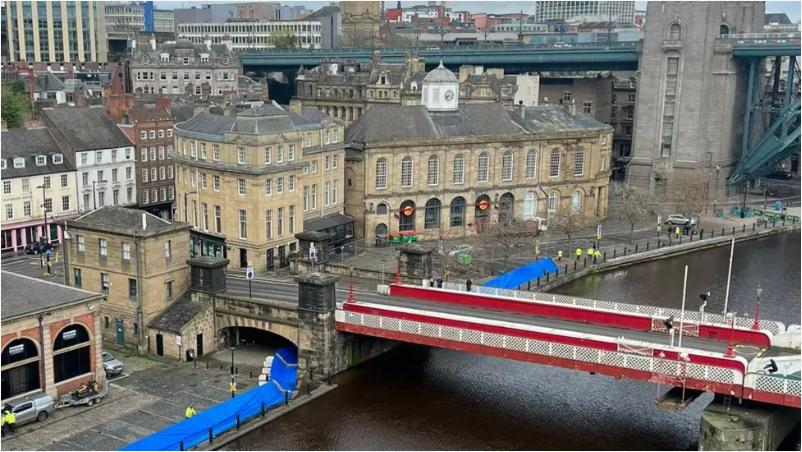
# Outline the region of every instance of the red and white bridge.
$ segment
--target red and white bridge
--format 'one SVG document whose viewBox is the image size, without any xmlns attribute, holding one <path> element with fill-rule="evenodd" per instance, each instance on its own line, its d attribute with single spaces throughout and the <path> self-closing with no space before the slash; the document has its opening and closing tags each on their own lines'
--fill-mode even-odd
<svg viewBox="0 0 802 452">
<path fill-rule="evenodd" d="M 800 332 L 788 333 L 783 323 L 737 317 L 733 328 L 731 321 L 720 315 L 686 311 L 681 325 L 682 314 L 676 310 L 609 302 L 566 296 L 473 286 L 470 293 L 461 285 L 446 282 L 443 288 L 431 288 L 397 283 L 389 286 L 389 297 L 365 297 L 370 302 L 362 302 L 351 295 L 348 301 L 337 305 L 336 322 L 337 330 L 389 339 L 567 368 L 610 376 L 658 383 L 691 390 L 716 392 L 734 397 L 799 408 L 802 359 L 798 350 L 777 345 Z M 683 339 L 670 340 L 664 321 L 674 316 L 674 326 L 682 331 Z"/>
</svg>

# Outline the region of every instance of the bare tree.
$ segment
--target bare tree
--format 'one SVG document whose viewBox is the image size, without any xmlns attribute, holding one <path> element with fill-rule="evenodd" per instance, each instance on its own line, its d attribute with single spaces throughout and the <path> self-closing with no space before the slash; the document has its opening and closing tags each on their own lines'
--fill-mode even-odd
<svg viewBox="0 0 802 452">
<path fill-rule="evenodd" d="M 502 251 L 504 268 L 506 272 L 508 259 L 515 248 L 526 243 L 537 235 L 537 231 L 533 229 L 523 220 L 513 218 L 505 222 L 497 222 L 485 230 L 481 235 L 483 243 L 489 247 L 500 247 Z"/>
<path fill-rule="evenodd" d="M 594 224 L 594 216 L 587 214 L 587 209 L 575 209 L 571 202 L 567 205 L 563 205 L 559 210 L 549 221 L 549 231 L 555 231 L 566 236 L 568 243 L 567 247 L 571 250 L 572 237 L 590 227 Z"/>
<path fill-rule="evenodd" d="M 620 182 L 610 184 L 610 200 L 616 212 L 629 222 L 630 226 L 630 237 L 629 242 L 632 243 L 634 238 L 634 232 L 636 225 L 640 222 L 647 220 L 652 216 L 654 208 L 654 201 L 647 191 L 634 188 Z"/>
<path fill-rule="evenodd" d="M 700 215 L 704 209 L 705 205 L 708 187 L 707 182 L 707 171 L 702 168 L 693 168 L 691 169 L 676 169 L 671 180 L 669 182 L 666 191 L 666 199 L 662 200 L 671 207 L 674 211 L 669 213 L 675 213 L 687 215 Z"/>
</svg>

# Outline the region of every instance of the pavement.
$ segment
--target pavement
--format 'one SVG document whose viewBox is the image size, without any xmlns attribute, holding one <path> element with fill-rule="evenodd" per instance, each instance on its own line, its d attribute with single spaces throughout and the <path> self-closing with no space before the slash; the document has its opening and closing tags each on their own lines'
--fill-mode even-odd
<svg viewBox="0 0 802 452">
<path fill-rule="evenodd" d="M 44 423 L 36 422 L 19 427 L 16 433 L 3 439 L 2 450 L 115 450 L 182 420 L 186 408 L 190 403 L 198 413 L 231 398 L 228 386 L 230 381 L 229 366 L 223 366 L 223 371 L 213 365 L 208 371 L 200 362 L 197 368 L 188 363 L 164 362 L 116 351 L 112 353 L 125 365 L 125 374 L 110 380 L 108 396 L 99 404 L 89 407 L 68 407 L 59 409 Z M 245 374 L 241 372 L 237 378 L 238 395 L 257 386 L 257 381 L 241 377 Z"/>
</svg>

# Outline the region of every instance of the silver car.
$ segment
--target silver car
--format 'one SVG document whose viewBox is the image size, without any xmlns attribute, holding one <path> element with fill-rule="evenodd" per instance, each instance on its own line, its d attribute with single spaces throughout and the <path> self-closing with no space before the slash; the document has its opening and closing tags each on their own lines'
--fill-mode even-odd
<svg viewBox="0 0 802 452">
<path fill-rule="evenodd" d="M 2 412 L 12 411 L 15 415 L 16 421 L 16 426 L 18 426 L 35 421 L 43 422 L 55 411 L 55 402 L 53 398 L 43 393 L 37 393 L 8 401 L 3 407 Z"/>
<path fill-rule="evenodd" d="M 102 352 L 103 366 L 107 377 L 112 377 L 118 375 L 122 373 L 124 369 L 123 363 L 116 359 L 109 352 Z"/>
</svg>

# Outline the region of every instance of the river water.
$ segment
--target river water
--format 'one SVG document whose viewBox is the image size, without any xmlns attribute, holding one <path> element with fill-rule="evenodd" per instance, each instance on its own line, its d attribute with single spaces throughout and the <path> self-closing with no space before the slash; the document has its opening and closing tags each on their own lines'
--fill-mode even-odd
<svg viewBox="0 0 802 452">
<path fill-rule="evenodd" d="M 272 422 L 228 446 L 228 450 L 456 450 L 460 449 L 559 450 L 696 450 L 701 412 L 713 396 L 705 395 L 680 413 L 655 408 L 656 385 L 588 374 L 562 369 L 445 350 L 405 345 L 337 377 L 338 389 Z M 687 308 L 699 309 L 699 292 L 712 292 L 707 312 L 722 311 L 729 248 L 719 248 L 640 265 L 582 279 L 559 288 L 556 292 L 594 298 L 675 307 L 680 307 L 684 266 L 689 265 Z M 800 323 L 800 234 L 790 234 L 736 245 L 730 300 L 733 309 L 753 313 L 758 283 L 763 287 L 760 316 L 789 323 Z M 800 450 L 798 438 L 784 443 L 784 450 Z M 799 438 L 799 426 L 794 435 Z"/>
</svg>

